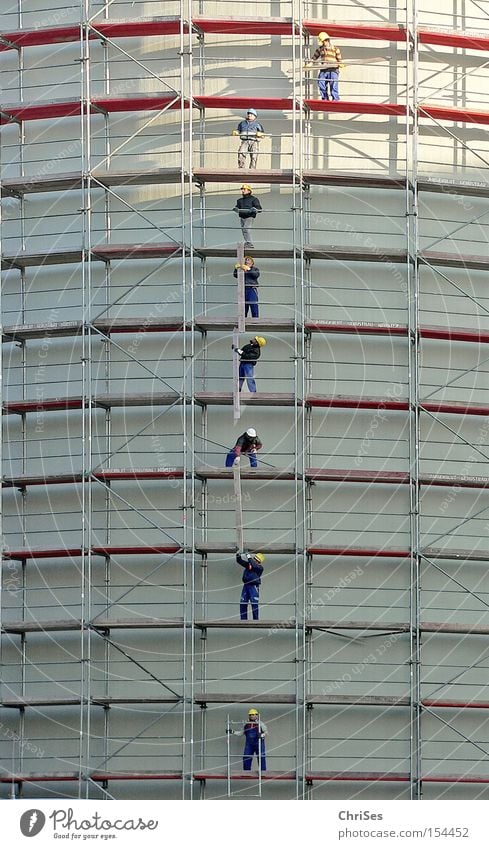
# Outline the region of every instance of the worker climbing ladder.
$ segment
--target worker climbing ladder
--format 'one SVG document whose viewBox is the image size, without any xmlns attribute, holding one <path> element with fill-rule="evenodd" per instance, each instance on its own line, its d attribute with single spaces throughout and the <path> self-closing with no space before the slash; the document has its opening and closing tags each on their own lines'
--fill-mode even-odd
<svg viewBox="0 0 489 849">
<path fill-rule="evenodd" d="M 231 740 L 234 735 L 244 736 L 242 721 L 232 721 L 228 713 L 227 718 L 226 729 L 227 763 L 227 797 L 230 798 L 234 795 L 239 795 L 240 798 L 244 798 L 242 793 L 234 794 L 232 790 L 232 772 L 231 749 Z M 262 769 L 261 756 L 257 756 L 258 770 L 258 781 L 257 785 L 258 793 L 246 793 L 246 797 L 262 798 Z M 258 713 L 258 726 L 260 726 L 260 717 Z M 250 771 L 250 779 L 255 777 Z M 239 726 L 239 730 L 232 727 Z M 261 741 L 259 745 L 261 746 Z"/>
</svg>

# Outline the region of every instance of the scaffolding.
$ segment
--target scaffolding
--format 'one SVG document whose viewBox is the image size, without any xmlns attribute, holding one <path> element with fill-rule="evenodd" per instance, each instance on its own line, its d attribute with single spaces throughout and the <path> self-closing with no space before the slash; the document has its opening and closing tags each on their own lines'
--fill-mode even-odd
<svg viewBox="0 0 489 849">
<path fill-rule="evenodd" d="M 0 50 L 7 102 L 2 105 L 2 336 L 6 379 L 3 406 L 1 682 L 0 785 L 10 797 L 37 795 L 117 798 L 148 795 L 194 799 L 232 795 L 306 799 L 346 794 L 411 798 L 486 794 L 487 648 L 486 508 L 489 398 L 485 381 L 488 337 L 484 277 L 489 266 L 486 202 L 489 151 L 480 128 L 489 122 L 484 52 L 489 45 L 489 28 L 476 3 L 455 26 L 410 2 L 397 23 L 367 10 L 359 23 L 345 2 L 323 20 L 314 4 L 291 0 L 272 18 L 270 4 L 246 4 L 244 17 L 229 17 L 224 4 L 180 2 L 164 18 L 162 2 L 91 2 L 47 12 L 42 21 L 22 1 L 1 23 Z M 269 221 L 252 254 L 267 267 L 268 281 L 260 288 L 260 318 L 243 318 L 243 279 L 231 287 L 229 268 L 243 257 L 231 208 L 243 176 L 267 196 Z M 325 28 L 351 58 L 339 102 L 321 101 L 304 70 L 315 36 Z M 251 704 L 269 724 L 268 770 L 249 775 L 232 767 L 227 734 Z M 244 548 L 267 555 L 260 620 L 237 619 L 235 552 Z M 231 125 L 251 105 L 267 117 L 257 170 L 236 168 Z M 270 337 L 255 393 L 239 392 L 230 351 L 248 331 Z M 238 434 L 252 423 L 266 434 L 258 468 L 223 468 L 234 418 Z M 249 83 L 263 93 L 265 78 L 271 94 L 249 98 Z"/>
</svg>

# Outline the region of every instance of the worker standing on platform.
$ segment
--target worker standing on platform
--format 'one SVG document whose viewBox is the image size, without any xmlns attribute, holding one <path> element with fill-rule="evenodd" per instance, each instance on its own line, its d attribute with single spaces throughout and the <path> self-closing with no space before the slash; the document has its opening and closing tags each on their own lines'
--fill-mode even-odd
<svg viewBox="0 0 489 849">
<path fill-rule="evenodd" d="M 250 465 L 253 469 L 257 467 L 257 462 L 256 453 L 262 448 L 262 444 L 258 437 L 255 429 L 250 426 L 238 439 L 234 447 L 227 454 L 225 464 L 228 468 L 239 462 L 241 454 L 248 454 L 250 461 Z"/>
<path fill-rule="evenodd" d="M 253 221 L 257 214 L 262 211 L 261 202 L 253 195 L 251 186 L 244 184 L 241 187 L 242 196 L 238 198 L 233 210 L 238 213 L 243 236 L 245 249 L 253 248 L 254 246 L 251 240 L 251 229 Z"/>
<path fill-rule="evenodd" d="M 254 261 L 252 257 L 246 256 L 243 264 L 236 263 L 233 274 L 236 279 L 240 268 L 244 272 L 245 292 L 245 318 L 250 311 L 252 318 L 259 318 L 258 291 L 258 279 L 260 276 L 260 271 L 258 267 L 254 265 Z"/>
<path fill-rule="evenodd" d="M 246 115 L 246 119 L 242 120 L 232 134 L 240 137 L 241 141 L 238 152 L 238 167 L 242 170 L 245 166 L 247 152 L 250 156 L 250 168 L 256 170 L 259 145 L 259 141 L 264 135 L 264 129 L 261 123 L 257 119 L 257 111 L 253 108 L 248 108 Z"/>
<path fill-rule="evenodd" d="M 253 708 L 248 711 L 248 720 L 244 725 L 242 731 L 230 731 L 229 733 L 239 736 L 245 736 L 245 746 L 243 756 L 243 771 L 251 771 L 253 756 L 257 756 L 258 765 L 261 772 L 266 771 L 265 737 L 268 733 L 267 726 L 261 722 L 259 712 Z"/>
<path fill-rule="evenodd" d="M 245 378 L 250 392 L 256 393 L 256 384 L 254 378 L 254 367 L 261 354 L 261 348 L 266 345 L 266 339 L 261 336 L 256 336 L 251 339 L 249 343 L 240 348 L 232 346 L 233 350 L 240 356 L 239 373 L 239 390 L 241 391 Z"/>
<path fill-rule="evenodd" d="M 239 565 L 244 567 L 242 578 L 243 584 L 240 600 L 240 619 L 244 621 L 248 619 L 248 604 L 251 604 L 252 616 L 253 620 L 259 620 L 259 587 L 261 583 L 261 577 L 263 570 L 264 554 L 258 553 L 252 556 L 246 551 L 236 554 L 236 560 Z"/>
<path fill-rule="evenodd" d="M 339 70 L 342 66 L 342 58 L 340 49 L 333 44 L 330 39 L 328 33 L 323 31 L 318 34 L 318 41 L 319 45 L 312 57 L 312 60 L 305 65 L 309 67 L 314 63 L 319 62 L 321 67 L 317 81 L 320 95 L 322 100 L 326 100 L 339 101 Z"/>
</svg>

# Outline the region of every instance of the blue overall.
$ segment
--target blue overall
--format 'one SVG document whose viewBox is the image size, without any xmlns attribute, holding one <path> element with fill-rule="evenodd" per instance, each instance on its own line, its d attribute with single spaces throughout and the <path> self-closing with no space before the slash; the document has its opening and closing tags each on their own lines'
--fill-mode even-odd
<svg viewBox="0 0 489 849">
<path fill-rule="evenodd" d="M 259 318 L 258 292 L 256 287 L 249 286 L 245 286 L 245 317 L 250 313 L 252 318 Z"/>
<path fill-rule="evenodd" d="M 259 722 L 253 723 L 247 722 L 244 727 L 244 734 L 246 739 L 243 757 L 243 771 L 251 771 L 253 756 L 256 755 L 262 771 L 266 771 L 266 762 L 265 743 L 264 739 L 260 739 Z"/>
<path fill-rule="evenodd" d="M 229 468 L 233 466 L 237 455 L 233 448 L 228 453 L 226 457 L 225 466 Z M 250 461 L 250 465 L 252 468 L 256 468 L 258 464 L 257 462 L 257 458 L 255 453 L 249 453 L 248 456 Z"/>
<path fill-rule="evenodd" d="M 245 379 L 247 380 L 247 385 L 250 392 L 257 392 L 256 383 L 254 379 L 254 362 L 240 362 L 239 367 L 239 390 L 241 390 Z M 254 455 L 250 455 L 250 459 Z"/>
<path fill-rule="evenodd" d="M 319 72 L 318 80 L 317 81 L 319 90 L 322 100 L 328 100 L 339 101 L 339 91 L 338 87 L 339 75 L 339 70 L 332 68 L 334 69 L 324 69 Z"/>
<path fill-rule="evenodd" d="M 240 620 L 247 620 L 248 616 L 248 603 L 251 604 L 253 620 L 259 620 L 259 608 L 258 604 L 259 600 L 259 588 L 257 584 L 245 583 L 243 585 L 240 600 Z"/>
</svg>

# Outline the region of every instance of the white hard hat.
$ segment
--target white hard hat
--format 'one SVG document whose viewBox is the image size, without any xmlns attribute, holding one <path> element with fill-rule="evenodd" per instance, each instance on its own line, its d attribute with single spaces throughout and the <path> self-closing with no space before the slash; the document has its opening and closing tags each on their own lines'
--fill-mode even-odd
<svg viewBox="0 0 489 849">
<path fill-rule="evenodd" d="M 246 435 L 250 437 L 256 437 L 257 435 L 257 433 L 255 429 L 253 428 L 248 428 L 246 432 Z"/>
</svg>

